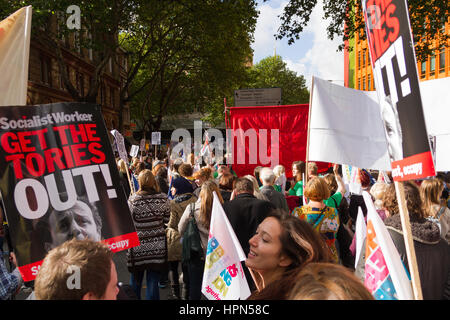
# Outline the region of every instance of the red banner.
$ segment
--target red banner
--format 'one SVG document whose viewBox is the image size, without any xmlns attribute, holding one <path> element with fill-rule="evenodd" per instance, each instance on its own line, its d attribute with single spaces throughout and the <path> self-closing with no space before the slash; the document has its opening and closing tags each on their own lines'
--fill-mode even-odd
<svg viewBox="0 0 450 320">
<path fill-rule="evenodd" d="M 309 104 L 299 104 L 297 105 L 273 106 L 245 107 L 230 107 L 230 119 L 229 123 L 231 131 L 228 134 L 229 143 L 233 142 L 232 150 L 233 152 L 233 169 L 238 176 L 252 174 L 256 166 L 273 167 L 279 163 L 285 167 L 287 177 L 292 177 L 292 163 L 295 161 L 305 161 L 306 157 L 307 133 Z M 326 171 L 329 167 L 328 163 L 317 162 L 320 172 Z"/>
</svg>

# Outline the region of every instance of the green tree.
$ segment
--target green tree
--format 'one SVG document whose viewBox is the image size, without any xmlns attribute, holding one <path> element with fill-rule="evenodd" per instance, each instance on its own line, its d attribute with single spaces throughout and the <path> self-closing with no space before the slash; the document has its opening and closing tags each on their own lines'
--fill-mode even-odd
<svg viewBox="0 0 450 320">
<path fill-rule="evenodd" d="M 443 26 L 448 19 L 450 4 L 449 0 L 432 0 L 428 1 L 418 0 L 409 0 L 408 3 L 412 32 L 414 38 L 416 53 L 420 61 L 432 53 L 433 48 L 448 47 L 449 33 L 443 32 Z M 329 24 L 327 27 L 327 32 L 328 38 L 332 40 L 336 37 L 342 37 L 342 42 L 338 50 L 344 49 L 346 40 L 353 38 L 357 31 L 365 38 L 364 27 L 364 19 L 361 13 L 361 0 L 350 1 L 334 0 L 323 0 L 324 19 L 329 19 Z M 279 39 L 287 38 L 289 45 L 300 39 L 301 34 L 308 23 L 312 11 L 317 4 L 318 0 L 290 0 L 281 16 L 281 25 L 275 37 Z"/>
<path fill-rule="evenodd" d="M 302 75 L 298 76 L 297 73 L 288 69 L 286 64 L 279 55 L 267 57 L 261 60 L 250 69 L 248 75 L 249 78 L 248 83 L 248 88 L 261 88 L 280 87 L 282 90 L 282 104 L 286 105 L 291 104 L 295 104 L 308 103 L 309 99 L 309 92 L 306 86 L 306 81 Z"/>
<path fill-rule="evenodd" d="M 134 22 L 134 16 L 142 1 L 134 0 L 98 0 L 94 1 L 72 0 L 0 0 L 0 17 L 4 18 L 20 8 L 26 6 L 31 5 L 33 9 L 32 26 L 32 35 L 44 45 L 54 50 L 64 86 L 75 101 L 95 103 L 100 86 L 101 76 L 109 60 L 115 61 L 116 50 L 119 46 L 118 37 L 119 31 L 128 29 Z M 72 82 L 67 72 L 67 66 L 63 54 L 62 48 L 65 47 L 67 39 L 73 39 L 75 49 L 91 49 L 93 58 L 92 64 L 96 67 L 89 87 L 89 91 L 84 93 Z M 80 7 L 80 30 L 68 28 L 67 21 L 70 15 L 66 11 L 71 4 Z"/>
<path fill-rule="evenodd" d="M 247 0 L 237 1 L 204 0 L 186 1 L 163 1 L 164 9 L 156 6 L 162 1 L 148 1 L 148 7 L 157 7 L 154 12 L 160 16 L 159 23 L 148 26 L 149 12 L 144 10 L 136 19 L 138 26 L 152 35 L 145 39 L 135 30 L 131 30 L 137 36 L 127 38 L 123 45 L 129 53 L 133 62 L 132 69 L 136 72 L 129 84 L 130 91 L 127 99 L 130 103 L 132 118 L 137 120 L 147 130 L 159 130 L 163 115 L 196 111 L 214 113 L 221 108 L 223 117 L 223 97 L 230 95 L 235 87 L 244 81 L 246 76 L 245 63 L 252 54 L 250 46 L 255 28 L 257 14 L 255 2 Z M 139 69 L 134 67 L 140 64 Z"/>
</svg>

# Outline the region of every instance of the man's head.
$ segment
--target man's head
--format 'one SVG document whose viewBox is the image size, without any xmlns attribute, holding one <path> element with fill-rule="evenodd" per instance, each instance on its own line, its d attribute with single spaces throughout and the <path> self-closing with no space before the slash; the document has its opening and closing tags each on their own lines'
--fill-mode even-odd
<svg viewBox="0 0 450 320">
<path fill-rule="evenodd" d="M 51 248 L 55 247 L 70 239 L 75 238 L 81 240 L 87 238 L 98 242 L 101 238 L 101 232 L 102 222 L 98 212 L 83 201 L 77 200 L 74 205 L 74 206 L 67 210 L 61 211 L 53 210 L 50 215 L 49 218 L 50 231 L 52 236 L 52 244 L 50 244 Z"/>
<path fill-rule="evenodd" d="M 260 174 L 260 179 L 264 186 L 271 186 L 274 184 L 276 177 L 272 169 L 265 167 L 261 169 Z"/>
<path fill-rule="evenodd" d="M 53 249 L 48 253 L 43 262 L 35 281 L 35 295 L 38 300 L 115 300 L 118 292 L 117 281 L 117 274 L 114 262 L 112 260 L 113 252 L 103 243 L 90 240 L 80 240 L 72 239 Z"/>
<path fill-rule="evenodd" d="M 254 189 L 253 182 L 246 178 L 242 177 L 237 179 L 235 185 L 234 190 L 236 195 L 246 193 L 252 194 L 253 196 Z"/>
</svg>

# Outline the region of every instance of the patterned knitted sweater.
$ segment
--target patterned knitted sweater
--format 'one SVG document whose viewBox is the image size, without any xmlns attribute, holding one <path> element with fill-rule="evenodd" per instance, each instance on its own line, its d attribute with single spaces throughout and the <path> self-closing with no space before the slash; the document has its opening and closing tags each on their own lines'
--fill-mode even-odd
<svg viewBox="0 0 450 320">
<path fill-rule="evenodd" d="M 139 194 L 135 193 L 129 198 L 128 202 L 132 217 L 140 242 L 140 246 L 132 248 L 127 251 L 127 266 L 130 272 L 140 271 L 148 269 L 156 271 L 159 271 L 166 267 L 167 261 L 167 248 L 165 230 L 165 223 L 169 222 L 170 212 L 170 203 L 166 195 L 162 193 L 153 193 L 143 192 Z"/>
</svg>

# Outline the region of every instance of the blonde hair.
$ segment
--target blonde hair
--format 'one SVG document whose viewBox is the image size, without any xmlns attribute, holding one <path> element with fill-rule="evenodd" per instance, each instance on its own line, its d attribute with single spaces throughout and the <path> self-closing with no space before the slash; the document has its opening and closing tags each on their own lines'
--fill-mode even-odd
<svg viewBox="0 0 450 320">
<path fill-rule="evenodd" d="M 206 180 L 202 185 L 201 190 L 199 196 L 201 202 L 199 216 L 200 221 L 204 226 L 209 227 L 211 218 L 212 206 L 214 197 L 213 192 L 215 191 L 218 197 L 221 204 L 224 202 L 222 197 L 218 186 L 215 181 L 211 180 Z"/>
<path fill-rule="evenodd" d="M 305 188 L 304 193 L 305 197 L 313 201 L 319 201 L 319 202 L 329 198 L 330 196 L 330 191 L 328 186 L 324 179 L 320 177 L 312 177 L 308 182 Z"/>
<path fill-rule="evenodd" d="M 282 165 L 278 165 L 274 167 L 273 172 L 277 178 L 281 176 L 284 172 L 285 174 L 285 167 Z"/>
<path fill-rule="evenodd" d="M 437 213 L 433 209 L 433 204 L 440 204 L 440 196 L 444 189 L 444 185 L 442 180 L 438 178 L 433 178 L 422 181 L 420 188 L 420 195 L 422 199 L 423 205 L 423 209 L 426 217 L 430 216 L 432 217 Z"/>
<path fill-rule="evenodd" d="M 138 177 L 139 188 L 138 193 L 140 193 L 144 191 L 153 191 L 160 192 L 160 190 L 155 178 L 152 172 L 148 169 L 143 169 L 140 173 Z"/>
<path fill-rule="evenodd" d="M 267 200 L 268 202 L 268 198 L 265 195 L 261 193 L 258 183 L 255 177 L 251 175 L 247 175 L 243 177 L 251 181 L 253 186 L 253 195 L 258 199 L 263 200 Z"/>
<path fill-rule="evenodd" d="M 125 174 L 127 173 L 127 169 L 125 161 L 123 159 L 119 159 L 117 162 L 117 164 L 119 171 Z"/>
<path fill-rule="evenodd" d="M 374 204 L 377 210 L 378 209 L 382 209 L 383 207 L 383 198 L 384 194 L 387 190 L 388 184 L 387 184 L 383 182 L 376 182 L 370 189 L 370 193 L 374 198 L 375 199 Z"/>
<path fill-rule="evenodd" d="M 298 273 L 294 286 L 288 296 L 288 300 L 374 300 L 373 296 L 364 285 L 350 270 L 339 264 L 325 263 L 309 263 Z"/>
</svg>

